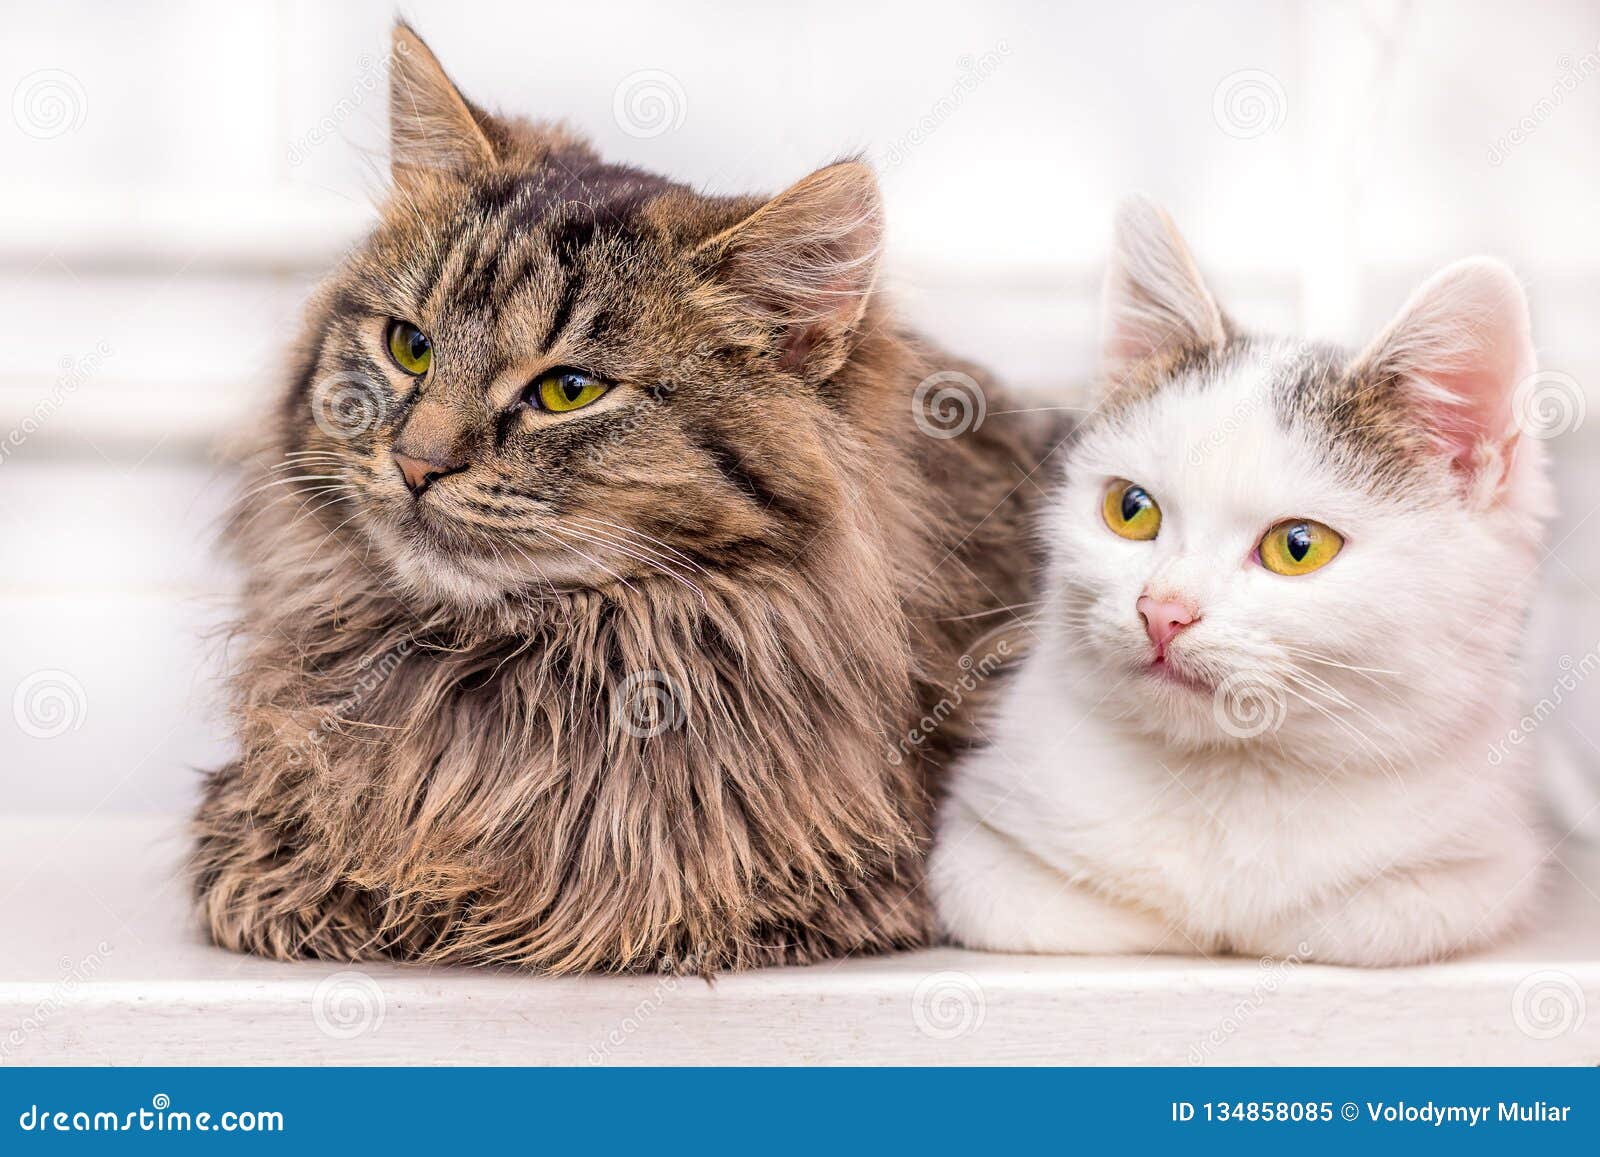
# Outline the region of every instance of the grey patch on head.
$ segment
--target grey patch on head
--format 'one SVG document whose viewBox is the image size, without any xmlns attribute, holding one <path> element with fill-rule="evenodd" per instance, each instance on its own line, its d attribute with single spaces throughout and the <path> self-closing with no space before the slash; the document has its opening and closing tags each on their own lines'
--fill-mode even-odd
<svg viewBox="0 0 1600 1157">
<path fill-rule="evenodd" d="M 1273 360 L 1272 395 L 1274 414 L 1285 429 L 1299 431 L 1325 454 L 1325 463 L 1354 487 L 1379 495 L 1413 490 L 1437 478 L 1437 467 L 1427 432 L 1396 382 L 1352 373 L 1350 352 L 1327 343 L 1282 341 L 1270 342 Z"/>
</svg>

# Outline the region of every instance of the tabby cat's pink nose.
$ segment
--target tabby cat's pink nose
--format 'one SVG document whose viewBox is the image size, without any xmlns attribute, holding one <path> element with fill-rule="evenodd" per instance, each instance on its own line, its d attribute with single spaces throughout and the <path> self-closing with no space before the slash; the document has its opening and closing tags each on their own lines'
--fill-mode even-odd
<svg viewBox="0 0 1600 1157">
<path fill-rule="evenodd" d="M 1175 636 L 1199 617 L 1194 608 L 1182 601 L 1166 599 L 1159 600 L 1146 595 L 1137 599 L 1136 608 L 1143 619 L 1148 637 L 1159 651 Z"/>
</svg>

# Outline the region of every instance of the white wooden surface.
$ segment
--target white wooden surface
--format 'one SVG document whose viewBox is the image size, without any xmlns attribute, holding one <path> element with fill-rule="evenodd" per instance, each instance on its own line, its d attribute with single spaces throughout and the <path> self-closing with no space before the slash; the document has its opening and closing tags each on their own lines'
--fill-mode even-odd
<svg viewBox="0 0 1600 1157">
<path fill-rule="evenodd" d="M 228 954 L 203 943 L 189 917 L 175 866 L 183 846 L 176 821 L 157 818 L 36 818 L 0 826 L 0 1064 L 343 1063 L 635 1064 L 1356 1063 L 1598 1064 L 1600 1055 L 1600 865 L 1560 851 L 1552 870 L 1552 904 L 1535 933 L 1490 954 L 1431 967 L 1370 972 L 1246 959 L 1010 957 L 944 950 L 719 977 L 713 985 L 694 978 L 554 978 L 469 970 L 275 963 Z"/>
</svg>

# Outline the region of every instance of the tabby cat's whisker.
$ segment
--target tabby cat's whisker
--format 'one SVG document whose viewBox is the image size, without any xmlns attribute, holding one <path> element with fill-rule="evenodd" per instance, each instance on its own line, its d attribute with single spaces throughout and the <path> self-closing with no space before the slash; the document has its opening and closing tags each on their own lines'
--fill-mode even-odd
<svg viewBox="0 0 1600 1157">
<path fill-rule="evenodd" d="M 579 521 L 594 524 L 600 524 L 622 532 L 678 559 L 685 565 L 705 574 L 710 573 L 690 556 L 668 544 L 659 538 L 645 532 L 590 515 L 578 516 Z"/>
<path fill-rule="evenodd" d="M 633 541 L 626 538 L 620 538 L 608 532 L 597 529 L 589 525 L 587 520 L 579 519 L 579 523 L 584 526 L 586 532 L 595 536 L 594 541 L 607 543 L 626 552 L 629 547 L 645 553 L 649 558 L 629 552 L 632 557 L 654 566 L 673 577 L 685 582 L 699 593 L 699 588 L 678 573 L 678 569 L 684 565 L 654 549 L 647 544 Z M 703 574 L 708 573 L 702 567 L 694 567 Z"/>
<path fill-rule="evenodd" d="M 624 577 L 575 546 L 561 538 L 553 531 L 542 528 L 535 528 L 536 532 L 544 536 L 562 548 L 568 550 L 584 559 L 631 591 L 635 589 Z"/>
<path fill-rule="evenodd" d="M 241 498 L 246 499 L 251 498 L 267 490 L 278 486 L 307 481 L 343 481 L 341 476 L 328 474 L 324 475 L 314 474 L 306 474 L 265 482 L 246 492 Z"/>
<path fill-rule="evenodd" d="M 647 566 L 651 566 L 684 585 L 704 601 L 704 593 L 698 586 L 682 575 L 664 565 L 659 561 L 636 551 L 621 543 L 608 538 L 600 537 L 594 532 L 581 530 L 564 523 L 559 529 L 591 544 L 612 549 Z"/>
</svg>

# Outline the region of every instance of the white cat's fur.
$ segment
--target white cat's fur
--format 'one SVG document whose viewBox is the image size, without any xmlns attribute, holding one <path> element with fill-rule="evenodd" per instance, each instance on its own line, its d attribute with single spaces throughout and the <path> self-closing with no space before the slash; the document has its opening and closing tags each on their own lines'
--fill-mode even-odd
<svg viewBox="0 0 1600 1157">
<path fill-rule="evenodd" d="M 1539 893 L 1543 855 L 1526 744 L 1493 761 L 1489 753 L 1518 717 L 1515 668 L 1549 495 L 1539 441 L 1515 435 L 1512 391 L 1535 368 L 1524 296 L 1511 272 L 1493 261 L 1460 262 L 1428 282 L 1370 348 L 1353 359 L 1305 344 L 1234 337 L 1164 213 L 1140 201 L 1122 211 L 1107 292 L 1105 348 L 1110 396 L 1073 444 L 1044 528 L 1052 560 L 1032 650 L 984 731 L 991 742 L 957 767 L 928 870 L 943 927 L 956 943 L 1004 952 L 1231 952 L 1379 966 L 1429 960 L 1498 938 L 1526 916 Z M 1352 372 L 1396 394 L 1390 411 L 1412 415 L 1408 454 L 1361 448 L 1384 430 L 1329 432 L 1351 419 L 1348 404 L 1318 415 L 1295 401 Z M 1345 535 L 1343 551 L 1322 569 L 1292 579 L 1266 571 L 1251 555 L 1265 530 L 1287 517 L 1315 518 Z M 1190 600 L 1201 616 L 1169 645 L 1168 665 L 1196 682 L 1187 686 L 1158 674 L 1135 602 L 1144 594 Z M 1101 499 L 1113 479 L 1132 479 L 1155 496 L 1164 517 L 1154 541 L 1125 541 L 1104 525 Z"/>
</svg>

